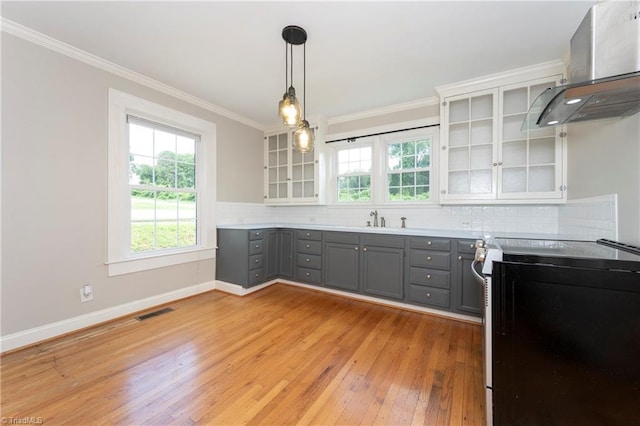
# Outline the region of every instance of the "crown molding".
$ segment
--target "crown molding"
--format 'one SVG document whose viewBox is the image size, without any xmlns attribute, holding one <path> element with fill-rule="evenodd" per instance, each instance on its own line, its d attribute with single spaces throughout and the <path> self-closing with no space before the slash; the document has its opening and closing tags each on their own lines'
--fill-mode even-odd
<svg viewBox="0 0 640 426">
<path fill-rule="evenodd" d="M 7 33 L 74 59 L 118 76 L 132 81 L 209 111 L 254 128 L 264 131 L 264 126 L 257 122 L 183 91 L 111 62 L 46 35 L 0 16 L 0 30 Z"/>
<path fill-rule="evenodd" d="M 375 117 L 392 113 L 401 112 L 439 104 L 439 98 L 434 96 L 433 97 L 425 98 L 403 103 L 391 105 L 383 107 L 337 117 L 329 118 L 328 124 L 332 125 L 363 119 Z"/>
<path fill-rule="evenodd" d="M 452 96 L 506 85 L 521 82 L 526 80 L 535 79 L 557 74 L 566 74 L 566 67 L 562 60 L 556 60 L 519 68 L 454 83 L 437 86 L 435 90 L 441 97 Z"/>
</svg>

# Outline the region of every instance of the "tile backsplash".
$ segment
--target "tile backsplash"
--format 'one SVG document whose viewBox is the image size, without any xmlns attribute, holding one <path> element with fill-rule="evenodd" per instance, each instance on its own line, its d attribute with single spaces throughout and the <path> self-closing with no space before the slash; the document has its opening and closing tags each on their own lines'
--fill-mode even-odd
<svg viewBox="0 0 640 426">
<path fill-rule="evenodd" d="M 388 227 L 401 227 L 401 217 L 407 217 L 406 225 L 410 228 L 450 229 L 475 231 L 485 234 L 517 232 L 521 233 L 554 234 L 573 238 L 588 239 L 606 238 L 615 239 L 617 235 L 616 210 L 616 195 L 608 195 L 600 197 L 570 201 L 564 205 L 455 205 L 420 207 L 411 206 L 403 207 L 384 206 L 378 207 L 346 206 L 266 206 L 261 204 L 222 202 L 217 202 L 217 221 L 219 225 L 278 223 L 291 224 L 315 224 L 349 226 L 366 226 L 366 222 L 374 219 L 369 215 L 372 210 L 377 210 L 380 217 L 384 217 Z"/>
</svg>

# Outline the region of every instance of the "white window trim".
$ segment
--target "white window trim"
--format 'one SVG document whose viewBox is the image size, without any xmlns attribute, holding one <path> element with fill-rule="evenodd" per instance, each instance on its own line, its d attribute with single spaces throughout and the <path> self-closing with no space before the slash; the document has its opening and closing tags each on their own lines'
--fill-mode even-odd
<svg viewBox="0 0 640 426">
<path fill-rule="evenodd" d="M 332 207 L 351 207 L 380 205 L 391 207 L 424 207 L 437 206 L 439 202 L 439 155 L 440 147 L 439 140 L 440 130 L 438 126 L 428 128 L 417 129 L 403 133 L 393 133 L 363 138 L 359 138 L 354 142 L 343 141 L 330 144 L 328 163 L 330 167 L 328 171 L 326 183 L 328 190 L 328 204 Z M 387 144 L 403 140 L 405 135 L 411 138 L 419 136 L 426 136 L 431 138 L 430 181 L 430 199 L 425 201 L 388 201 L 387 186 L 387 173 L 386 150 Z M 337 151 L 347 147 L 360 147 L 372 145 L 372 171 L 371 175 L 372 197 L 371 202 L 339 202 L 337 191 Z M 407 128 L 437 124 L 440 120 L 436 117 L 426 120 L 418 120 L 373 128 L 361 129 L 327 136 L 327 140 L 347 138 L 359 134 L 368 134 L 384 132 Z"/>
<path fill-rule="evenodd" d="M 108 130 L 108 208 L 107 255 L 108 275 L 112 276 L 214 258 L 216 239 L 215 205 L 216 197 L 216 124 L 134 96 L 117 90 L 109 88 Z M 188 130 L 201 136 L 196 149 L 197 166 L 196 171 L 196 182 L 204 182 L 204 188 L 200 188 L 197 204 L 198 233 L 196 246 L 182 249 L 164 250 L 151 253 L 130 254 L 130 226 L 129 161 L 126 115 L 131 114 Z"/>
</svg>

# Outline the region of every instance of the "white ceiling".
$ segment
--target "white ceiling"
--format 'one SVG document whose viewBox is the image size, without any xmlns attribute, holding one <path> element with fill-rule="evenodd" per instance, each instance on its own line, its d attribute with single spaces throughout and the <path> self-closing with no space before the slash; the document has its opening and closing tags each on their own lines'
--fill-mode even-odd
<svg viewBox="0 0 640 426">
<path fill-rule="evenodd" d="M 285 25 L 300 25 L 307 31 L 307 114 L 333 118 L 434 96 L 436 86 L 562 58 L 568 53 L 569 39 L 594 1 L 357 2 L 3 2 L 1 12 L 3 17 L 188 93 L 266 126 L 277 124 L 276 107 L 285 90 L 285 44 L 280 34 Z M 296 69 L 295 88 L 302 95 L 302 66 Z M 302 57 L 302 48 L 294 48 L 296 60 Z"/>
</svg>

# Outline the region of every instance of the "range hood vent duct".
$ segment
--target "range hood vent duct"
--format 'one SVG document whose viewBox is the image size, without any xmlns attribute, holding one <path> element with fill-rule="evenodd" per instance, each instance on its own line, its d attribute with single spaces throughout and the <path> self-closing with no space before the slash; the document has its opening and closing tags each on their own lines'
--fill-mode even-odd
<svg viewBox="0 0 640 426">
<path fill-rule="evenodd" d="M 611 118 L 624 118 L 640 112 L 640 1 L 611 1 L 593 6 L 585 17 L 571 40 L 569 73 L 570 81 L 567 85 L 547 89 L 534 101 L 522 125 L 522 131 L 550 126 Z"/>
</svg>

